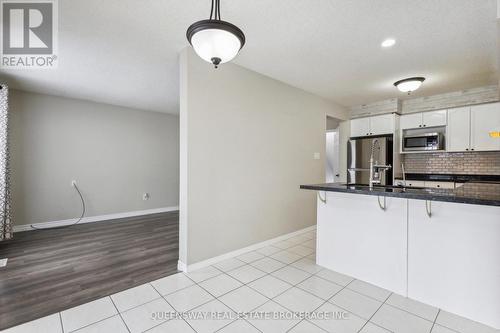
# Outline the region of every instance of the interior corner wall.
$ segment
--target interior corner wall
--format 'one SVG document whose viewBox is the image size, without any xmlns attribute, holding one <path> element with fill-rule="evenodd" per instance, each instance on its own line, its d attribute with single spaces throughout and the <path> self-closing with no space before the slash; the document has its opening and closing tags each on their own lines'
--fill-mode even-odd
<svg viewBox="0 0 500 333">
<path fill-rule="evenodd" d="M 13 213 L 13 220 L 15 225 L 64 220 L 78 217 L 81 213 L 81 201 L 71 185 L 71 180 L 76 180 L 86 200 L 87 208 L 86 217 L 178 206 L 179 170 L 179 120 L 178 116 L 60 97 L 10 90 L 9 99 Z M 143 201 L 143 193 L 150 193 L 150 200 Z"/>
<path fill-rule="evenodd" d="M 180 256 L 182 262 L 189 265 L 316 224 L 316 193 L 299 189 L 300 184 L 325 182 L 325 149 L 326 115 L 347 120 L 348 115 L 345 109 L 319 97 L 231 63 L 225 64 L 218 69 L 203 61 L 189 49 L 181 53 L 181 106 L 180 110 L 181 164 L 181 228 L 186 232 L 179 238 L 186 243 L 184 256 Z M 316 152 L 321 153 L 321 159 L 315 161 L 313 157 Z"/>
</svg>

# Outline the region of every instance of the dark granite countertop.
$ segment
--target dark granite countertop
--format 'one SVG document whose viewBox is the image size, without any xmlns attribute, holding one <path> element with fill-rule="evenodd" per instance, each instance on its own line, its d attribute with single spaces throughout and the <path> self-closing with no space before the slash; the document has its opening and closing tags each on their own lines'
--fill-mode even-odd
<svg viewBox="0 0 500 333">
<path fill-rule="evenodd" d="M 407 188 L 388 186 L 375 186 L 371 191 L 367 185 L 352 185 L 337 183 L 330 183 L 311 185 L 301 185 L 300 189 L 349 193 L 365 195 L 397 197 L 411 199 L 437 201 L 471 204 L 479 205 L 500 206 L 500 184 L 467 182 L 463 185 L 454 189 L 418 188 Z"/>
</svg>

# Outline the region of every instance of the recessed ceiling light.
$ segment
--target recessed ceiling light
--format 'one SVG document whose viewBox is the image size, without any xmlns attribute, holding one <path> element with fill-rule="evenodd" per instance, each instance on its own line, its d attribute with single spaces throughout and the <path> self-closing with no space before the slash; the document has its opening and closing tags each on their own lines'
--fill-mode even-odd
<svg viewBox="0 0 500 333">
<path fill-rule="evenodd" d="M 404 92 L 409 94 L 414 91 L 420 88 L 420 87 L 425 80 L 425 78 L 423 77 L 413 77 L 411 78 L 404 79 L 396 82 L 393 84 L 402 92 Z"/>
<path fill-rule="evenodd" d="M 394 46 L 396 44 L 396 40 L 391 38 L 384 40 L 381 44 L 382 47 L 386 48 Z"/>
</svg>

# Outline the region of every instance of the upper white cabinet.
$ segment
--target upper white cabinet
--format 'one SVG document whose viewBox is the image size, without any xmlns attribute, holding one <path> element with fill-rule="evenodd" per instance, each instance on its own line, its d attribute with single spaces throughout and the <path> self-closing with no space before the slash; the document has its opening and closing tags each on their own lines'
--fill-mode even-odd
<svg viewBox="0 0 500 333">
<path fill-rule="evenodd" d="M 395 115 L 391 114 L 386 114 L 388 115 L 383 115 L 371 117 L 370 119 L 370 123 L 371 135 L 393 134 L 395 129 Z"/>
<path fill-rule="evenodd" d="M 422 127 L 422 113 L 415 113 L 411 114 L 403 115 L 400 118 L 400 125 L 401 129 L 412 129 Z"/>
<path fill-rule="evenodd" d="M 447 145 L 447 150 L 452 152 L 473 151 L 495 151 L 500 150 L 500 140 L 489 133 L 500 130 L 500 103 L 492 103 L 468 107 L 458 108 L 448 110 Z"/>
<path fill-rule="evenodd" d="M 446 118 L 447 110 L 438 110 L 440 111 L 435 111 L 419 113 L 410 114 L 401 116 L 400 121 L 400 125 L 401 129 L 411 129 L 428 127 L 445 126 L 447 121 Z"/>
<path fill-rule="evenodd" d="M 447 110 L 438 110 L 440 111 L 424 112 L 423 115 L 423 124 L 422 122 L 423 127 L 431 127 L 442 126 L 446 126 L 447 122 Z"/>
<path fill-rule="evenodd" d="M 351 120 L 351 136 L 353 137 L 366 136 L 370 135 L 370 118 L 362 118 L 358 119 L 355 119 Z"/>
<path fill-rule="evenodd" d="M 453 152 L 468 151 L 470 148 L 470 107 L 460 107 L 462 108 L 448 109 L 448 121 L 446 141 L 447 147 L 447 151 Z"/>
<path fill-rule="evenodd" d="M 393 134 L 395 130 L 395 114 L 387 114 L 385 115 L 375 116 L 371 117 L 356 119 L 351 120 L 351 137 L 357 137 L 374 135 L 378 135 Z"/>
<path fill-rule="evenodd" d="M 500 131 L 500 103 L 493 103 L 491 104 L 486 104 L 474 106 L 471 107 L 471 149 L 478 151 L 487 151 L 500 150 L 500 139 L 490 134 L 492 132 Z"/>
</svg>

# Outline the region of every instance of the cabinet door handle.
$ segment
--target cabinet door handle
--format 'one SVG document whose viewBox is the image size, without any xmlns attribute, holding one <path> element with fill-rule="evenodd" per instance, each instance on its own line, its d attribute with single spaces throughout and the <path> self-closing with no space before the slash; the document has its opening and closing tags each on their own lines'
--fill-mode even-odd
<svg viewBox="0 0 500 333">
<path fill-rule="evenodd" d="M 433 202 L 425 200 L 425 204 L 426 208 L 426 212 L 429 218 L 433 217 L 432 216 L 432 208 L 431 203 Z"/>
<path fill-rule="evenodd" d="M 379 196 L 377 197 L 379 206 L 382 209 L 380 210 L 386 211 L 387 206 L 386 203 L 386 197 L 384 196 L 383 202 L 384 200 L 384 204 L 383 207 L 380 201 L 380 196 Z"/>
<path fill-rule="evenodd" d="M 327 203 L 326 192 L 325 193 L 325 198 L 323 199 L 320 194 L 320 190 L 319 192 L 318 190 L 317 195 L 319 199 L 319 200 L 325 204 Z"/>
</svg>

